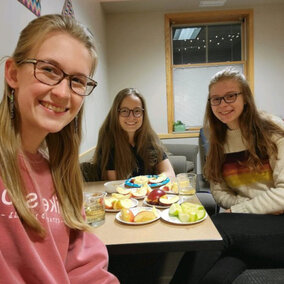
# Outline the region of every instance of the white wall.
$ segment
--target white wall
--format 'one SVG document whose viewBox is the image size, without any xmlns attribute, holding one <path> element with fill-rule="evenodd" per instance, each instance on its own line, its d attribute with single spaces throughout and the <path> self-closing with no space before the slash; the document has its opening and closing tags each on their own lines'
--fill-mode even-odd
<svg viewBox="0 0 284 284">
<path fill-rule="evenodd" d="M 165 61 L 164 26 L 164 17 L 163 13 L 128 13 L 124 14 L 110 14 L 106 16 L 107 30 L 107 39 L 108 47 L 107 51 L 108 57 L 108 70 L 110 86 L 110 92 L 113 98 L 121 89 L 128 87 L 134 87 L 139 89 L 146 99 L 147 106 L 149 111 L 150 118 L 153 128 L 159 133 L 167 133 L 167 111 Z"/>
<path fill-rule="evenodd" d="M 161 133 L 167 133 L 167 115 L 166 92 L 164 23 L 164 13 L 146 13 L 106 14 L 107 32 L 109 77 L 111 95 L 114 96 L 119 89 L 130 86 L 139 88 L 146 99 L 149 109 L 149 114 L 152 125 L 156 132 Z M 259 108 L 284 117 L 283 75 L 284 67 L 284 4 L 271 6 L 271 5 L 254 8 L 254 32 L 255 78 L 254 82 L 255 88 L 255 97 Z M 207 85 L 208 81 L 203 83 Z M 247 6 L 243 8 L 251 8 Z"/>
<path fill-rule="evenodd" d="M 254 10 L 255 20 L 254 50 L 255 58 L 255 98 L 259 108 L 280 116 L 284 119 L 284 78 L 283 80 L 284 70 L 284 4 L 270 7 L 259 7 Z"/>
<path fill-rule="evenodd" d="M 88 26 L 94 35 L 99 58 L 99 64 L 94 78 L 98 81 L 98 86 L 90 97 L 87 98 L 85 102 L 84 135 L 83 142 L 81 146 L 81 153 L 95 145 L 97 141 L 98 130 L 108 110 L 110 103 L 110 99 L 108 89 L 107 68 L 106 59 L 106 46 L 105 17 L 100 5 L 97 0 L 72 0 L 73 6 L 76 19 Z M 0 3 L 0 36 L 1 40 L 0 57 L 12 55 L 20 32 L 31 20 L 37 17 L 19 2 L 15 0 L 2 0 Z M 56 13 L 61 13 L 64 2 L 64 0 L 49 0 L 47 1 L 41 1 L 41 15 Z M 3 90 L 3 80 L 0 80 L 0 97 L 2 96 Z M 1 79 L 3 77 L 3 69 L 4 65 L 2 62 L 1 66 Z"/>
</svg>

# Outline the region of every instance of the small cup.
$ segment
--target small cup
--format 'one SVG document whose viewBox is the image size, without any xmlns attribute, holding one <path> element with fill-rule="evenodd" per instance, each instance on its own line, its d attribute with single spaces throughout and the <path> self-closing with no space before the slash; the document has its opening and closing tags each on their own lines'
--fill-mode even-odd
<svg viewBox="0 0 284 284">
<path fill-rule="evenodd" d="M 94 227 L 97 227 L 101 225 L 105 222 L 105 206 L 104 199 L 107 193 L 103 192 L 96 192 L 94 193 L 84 193 L 84 208 L 86 216 L 86 219 L 89 224 Z"/>
<path fill-rule="evenodd" d="M 196 192 L 196 174 L 192 173 L 181 173 L 177 175 L 177 180 L 179 192 L 180 195 L 194 195 Z"/>
</svg>

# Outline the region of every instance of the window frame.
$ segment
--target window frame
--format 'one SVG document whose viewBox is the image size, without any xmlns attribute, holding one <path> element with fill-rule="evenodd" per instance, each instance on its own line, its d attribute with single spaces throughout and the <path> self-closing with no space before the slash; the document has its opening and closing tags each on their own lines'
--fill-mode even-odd
<svg viewBox="0 0 284 284">
<path fill-rule="evenodd" d="M 179 138 L 188 137 L 199 137 L 199 130 L 195 133 L 180 133 L 176 134 L 173 132 L 174 114 L 174 105 L 173 82 L 173 68 L 179 67 L 213 66 L 222 65 L 243 64 L 244 68 L 244 73 L 249 83 L 252 90 L 254 89 L 254 64 L 253 41 L 254 41 L 253 34 L 253 9 L 248 9 L 244 10 L 223 10 L 200 12 L 165 14 L 165 43 L 166 81 L 167 103 L 167 110 L 168 132 L 167 138 L 175 138 L 178 136 Z M 191 25 L 209 23 L 223 23 L 235 21 L 239 21 L 240 19 L 244 19 L 243 41 L 243 45 L 242 49 L 244 53 L 244 61 L 224 62 L 193 64 L 177 65 L 173 65 L 172 52 L 172 25 Z"/>
</svg>

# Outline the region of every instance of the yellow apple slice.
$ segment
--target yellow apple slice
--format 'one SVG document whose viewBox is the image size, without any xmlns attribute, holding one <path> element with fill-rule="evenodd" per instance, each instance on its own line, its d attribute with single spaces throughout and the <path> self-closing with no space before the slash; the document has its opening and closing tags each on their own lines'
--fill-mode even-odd
<svg viewBox="0 0 284 284">
<path fill-rule="evenodd" d="M 155 219 L 156 217 L 155 213 L 152 211 L 140 211 L 139 214 L 138 212 L 134 218 L 134 222 L 145 222 L 150 221 Z"/>
<path fill-rule="evenodd" d="M 123 221 L 130 222 L 134 222 L 134 215 L 132 211 L 126 208 L 122 208 L 124 209 L 121 209 L 121 218 Z"/>
<path fill-rule="evenodd" d="M 104 200 L 105 204 L 105 208 L 107 209 L 111 209 L 113 208 L 113 204 L 117 199 L 113 197 L 106 197 Z"/>
<path fill-rule="evenodd" d="M 145 196 L 147 193 L 147 188 L 143 187 L 140 188 L 134 189 L 133 188 L 132 193 L 133 197 L 137 198 Z"/>
<path fill-rule="evenodd" d="M 127 208 L 127 209 L 132 207 L 133 205 L 133 201 L 130 199 L 122 199 L 121 198 L 120 203 L 123 208 Z"/>
<path fill-rule="evenodd" d="M 142 185 L 148 183 L 148 177 L 146 176 L 138 176 L 134 178 L 134 183 L 140 185 Z"/>
<path fill-rule="evenodd" d="M 129 199 L 131 197 L 131 193 L 124 195 L 125 194 L 116 193 L 112 193 L 112 197 L 116 198 L 117 199 Z"/>
<path fill-rule="evenodd" d="M 116 186 L 116 191 L 121 194 L 125 195 L 130 193 L 131 191 L 131 189 L 130 188 L 126 188 L 119 186 L 117 188 Z"/>
<path fill-rule="evenodd" d="M 170 205 L 179 201 L 179 196 L 176 195 L 172 196 L 166 194 L 166 195 L 161 196 L 159 199 L 159 203 L 162 205 Z"/>
<path fill-rule="evenodd" d="M 149 178 L 149 182 L 154 183 L 160 183 L 167 179 L 167 175 L 164 173 L 161 174 L 156 177 Z"/>
</svg>

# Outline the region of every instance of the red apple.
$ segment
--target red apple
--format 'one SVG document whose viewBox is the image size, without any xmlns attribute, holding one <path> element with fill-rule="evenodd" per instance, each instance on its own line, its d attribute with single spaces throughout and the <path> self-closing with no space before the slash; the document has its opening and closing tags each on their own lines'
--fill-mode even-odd
<svg viewBox="0 0 284 284">
<path fill-rule="evenodd" d="M 151 191 L 147 197 L 146 201 L 150 204 L 157 205 L 159 204 L 159 198 L 164 195 L 166 194 L 166 192 L 160 189 L 155 189 Z"/>
<path fill-rule="evenodd" d="M 170 190 L 169 186 L 165 185 L 167 186 L 163 186 L 162 189 L 165 191 L 169 191 Z"/>
</svg>

